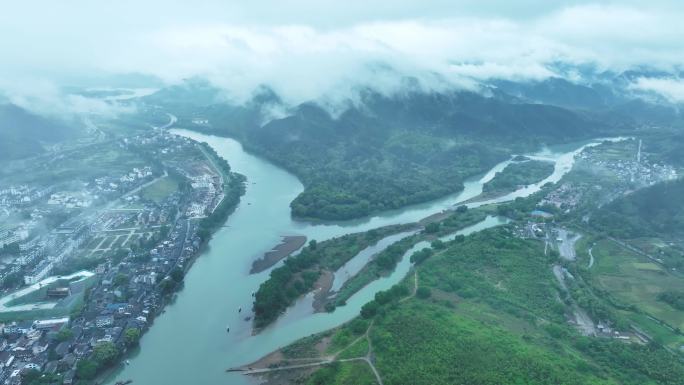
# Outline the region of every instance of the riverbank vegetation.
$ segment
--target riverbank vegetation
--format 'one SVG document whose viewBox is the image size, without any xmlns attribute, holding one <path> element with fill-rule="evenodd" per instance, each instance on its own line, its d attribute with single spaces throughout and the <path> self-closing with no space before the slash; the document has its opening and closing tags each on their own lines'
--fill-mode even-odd
<svg viewBox="0 0 684 385">
<path fill-rule="evenodd" d="M 416 225 L 410 224 L 389 226 L 362 233 L 354 233 L 324 241 L 319 243 L 313 240 L 297 255 L 286 259 L 283 265 L 271 271 L 269 278 L 261 284 L 255 295 L 254 308 L 255 315 L 254 322 L 255 327 L 260 328 L 265 326 L 272 322 L 289 306 L 300 296 L 312 290 L 316 282 L 324 271 L 334 272 L 362 250 L 389 235 L 410 229 Z"/>
<path fill-rule="evenodd" d="M 333 273 L 366 247 L 375 243 L 386 236 L 413 228 L 419 228 L 418 223 L 398 226 L 392 226 L 344 236 L 319 243 L 313 242 L 303 249 L 301 253 L 286 260 L 284 265 L 272 271 L 269 278 L 260 287 L 255 296 L 254 306 L 255 314 L 255 324 L 257 328 L 265 326 L 272 322 L 300 296 L 312 290 L 316 282 L 324 272 Z M 334 297 L 324 298 L 318 310 L 332 311 L 337 306 L 343 306 L 350 297 L 368 284 L 382 276 L 391 273 L 402 258 L 416 243 L 423 241 L 432 241 L 484 220 L 494 209 L 489 207 L 471 209 L 461 206 L 456 209 L 437 218 L 428 218 L 423 224 L 425 230 L 399 240 L 378 253 L 355 275 L 346 281 Z M 329 294 L 324 289 L 323 295 Z"/>
<path fill-rule="evenodd" d="M 552 174 L 555 166 L 553 162 L 536 160 L 530 160 L 526 161 L 509 163 L 501 172 L 497 172 L 492 180 L 483 185 L 483 193 L 491 195 L 498 194 L 502 194 L 514 191 L 521 186 L 526 186 L 543 180 Z"/>
<path fill-rule="evenodd" d="M 438 248 L 442 242 L 438 238 L 452 234 L 467 227 L 483 221 L 494 209 L 490 207 L 482 207 L 468 210 L 466 206 L 460 206 L 444 218 L 423 222 L 425 226 L 423 231 L 393 244 L 379 253 L 358 273 L 345 282 L 333 299 L 326 304 L 326 308 L 329 312 L 338 306 L 343 306 L 347 300 L 361 289 L 373 281 L 392 272 L 405 253 L 409 251 L 413 246 L 422 241 L 432 241 Z M 416 258 L 420 258 L 421 250 L 411 257 L 411 262 L 416 263 Z"/>
</svg>

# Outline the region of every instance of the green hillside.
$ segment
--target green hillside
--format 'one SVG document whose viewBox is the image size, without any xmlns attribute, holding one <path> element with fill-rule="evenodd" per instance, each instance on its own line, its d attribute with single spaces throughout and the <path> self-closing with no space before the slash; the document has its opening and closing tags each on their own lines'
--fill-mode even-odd
<svg viewBox="0 0 684 385">
<path fill-rule="evenodd" d="M 13 104 L 0 104 L 0 160 L 5 160 L 16 159 L 36 155 L 43 151 L 43 143 L 52 143 L 76 137 L 79 132 L 75 129 L 57 121 L 41 117 L 31 113 Z"/>
</svg>

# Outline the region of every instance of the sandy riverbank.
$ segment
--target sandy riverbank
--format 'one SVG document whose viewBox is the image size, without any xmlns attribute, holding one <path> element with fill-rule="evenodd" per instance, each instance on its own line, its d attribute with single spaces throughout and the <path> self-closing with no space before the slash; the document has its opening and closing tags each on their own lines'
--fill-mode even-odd
<svg viewBox="0 0 684 385">
<path fill-rule="evenodd" d="M 483 192 L 480 194 L 463 202 L 463 204 L 468 204 L 482 202 L 499 198 L 516 191 L 516 189 L 509 190 L 500 190 L 485 192 Z"/>
<path fill-rule="evenodd" d="M 236 368 L 228 369 L 228 371 L 245 371 L 263 369 L 320 362 L 331 357 L 326 357 L 326 353 L 329 348 L 332 341 L 331 337 L 332 331 L 328 331 L 323 333 L 319 341 L 313 345 L 313 349 L 285 354 L 284 348 L 280 348 L 256 361 Z M 319 367 L 306 367 L 302 368 L 292 369 L 255 374 L 244 374 L 258 379 L 260 385 L 287 385 L 295 383 L 301 383 L 301 381 L 308 378 Z"/>
<path fill-rule="evenodd" d="M 305 236 L 284 236 L 281 242 L 270 251 L 266 252 L 260 259 L 254 261 L 249 274 L 254 274 L 262 272 L 273 266 L 282 259 L 288 256 L 300 248 L 306 243 L 307 237 Z"/>
<path fill-rule="evenodd" d="M 315 285 L 313 290 L 314 292 L 314 297 L 313 304 L 314 312 L 317 313 L 325 311 L 325 305 L 327 302 L 333 284 L 334 276 L 332 272 L 325 270 L 321 275 Z"/>
</svg>

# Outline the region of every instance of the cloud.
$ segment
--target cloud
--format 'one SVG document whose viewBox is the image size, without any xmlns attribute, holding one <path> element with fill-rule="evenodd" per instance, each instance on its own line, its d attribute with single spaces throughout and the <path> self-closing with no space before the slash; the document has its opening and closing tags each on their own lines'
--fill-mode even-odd
<svg viewBox="0 0 684 385">
<path fill-rule="evenodd" d="M 658 78 L 640 77 L 630 85 L 631 89 L 639 91 L 652 92 L 656 93 L 664 97 L 671 102 L 676 103 L 684 103 L 684 80 L 677 78 Z"/>
<path fill-rule="evenodd" d="M 99 5 L 83 0 L 73 0 L 71 9 L 63 4 L 40 3 L 43 12 L 36 14 L 34 0 L 13 5 L 0 18 L 0 48 L 11 59 L 0 62 L 0 72 L 14 79 L 28 79 L 26 83 L 44 81 L 59 84 L 87 75 L 134 72 L 155 75 L 172 84 L 193 76 L 202 76 L 224 89 L 231 99 L 246 100 L 258 86 L 270 86 L 286 101 L 292 104 L 316 98 L 334 106 L 353 102 L 358 88 L 370 87 L 387 94 L 402 92 L 406 86 L 406 77 L 417 78 L 420 86 L 429 89 L 462 88 L 477 89 L 479 83 L 491 78 L 521 80 L 563 76 L 554 69 L 554 63 L 591 64 L 602 70 L 618 71 L 646 65 L 661 69 L 671 70 L 684 63 L 684 51 L 680 49 L 684 33 L 684 6 L 675 1 L 657 0 L 647 3 L 636 1 L 573 1 L 560 4 L 538 0 L 505 1 L 454 1 L 437 0 L 429 6 L 421 2 L 380 0 L 376 2 L 311 0 L 258 1 L 252 5 L 211 0 L 192 7 L 185 2 L 153 0 L 142 4 L 128 0 Z"/>
<path fill-rule="evenodd" d="M 65 93 L 63 89 L 51 81 L 42 79 L 31 81 L 24 79 L 20 82 L 15 82 L 4 78 L 0 83 L 0 95 L 4 94 L 4 102 L 14 104 L 27 110 L 51 117 L 67 121 L 80 120 L 82 116 L 93 115 L 109 118 L 126 113 L 131 113 L 135 111 L 135 106 L 122 104 L 115 101 L 106 101 L 101 99 L 91 98 L 76 94 Z"/>
</svg>

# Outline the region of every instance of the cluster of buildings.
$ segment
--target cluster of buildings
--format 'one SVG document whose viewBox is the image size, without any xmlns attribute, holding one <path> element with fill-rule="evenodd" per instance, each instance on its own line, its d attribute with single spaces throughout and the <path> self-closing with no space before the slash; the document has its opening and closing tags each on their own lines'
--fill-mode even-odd
<svg viewBox="0 0 684 385">
<path fill-rule="evenodd" d="M 2 332 L 0 339 L 0 383 L 14 385 L 22 384 L 22 375 L 29 371 L 47 369 L 48 372 L 54 372 L 61 369 L 66 373 L 63 383 L 68 384 L 73 383 L 74 375 L 70 361 L 76 361 L 66 356 L 68 352 L 62 349 L 54 349 L 55 356 L 51 357 L 48 351 L 51 345 L 59 345 L 60 332 L 68 324 L 69 318 L 14 322 L 0 325 Z"/>
<path fill-rule="evenodd" d="M 587 163 L 593 168 L 606 171 L 613 177 L 617 178 L 619 182 L 631 184 L 636 188 L 640 188 L 652 185 L 656 183 L 668 180 L 675 180 L 678 176 L 677 171 L 672 165 L 661 164 L 651 161 L 647 154 L 643 154 L 640 150 L 633 157 L 623 158 L 618 157 L 614 158 L 605 155 L 605 150 L 599 147 L 588 148 L 578 155 L 578 159 Z"/>
<path fill-rule="evenodd" d="M 96 196 L 103 196 L 108 198 L 125 193 L 134 189 L 153 179 L 155 175 L 151 166 L 146 166 L 139 168 L 135 167 L 130 171 L 118 176 L 104 176 L 96 178 L 90 183 L 86 183 L 90 193 Z"/>
<path fill-rule="evenodd" d="M 130 231 L 133 227 L 136 233 L 158 235 L 147 238 L 146 248 L 131 249 L 122 242 L 117 246 L 124 255 L 100 254 L 93 269 L 96 275 L 84 299 L 82 310 L 75 316 L 53 319 L 37 319 L 0 325 L 0 384 L 20 384 L 22 375 L 35 369 L 45 374 L 59 374 L 64 384 L 76 383 L 79 379 L 76 370 L 79 361 L 93 358 L 93 352 L 102 343 L 112 344 L 121 354 L 130 346 L 126 331 L 143 332 L 163 306 L 165 298 L 177 288 L 191 260 L 199 251 L 201 243 L 197 218 L 205 217 L 213 212 L 224 197 L 222 176 L 194 142 L 165 133 L 155 132 L 122 140 L 121 147 L 135 147 L 158 159 L 157 165 L 131 169 L 126 175 L 98 177 L 89 182 L 83 182 L 83 191 L 72 193 L 57 191 L 52 187 L 40 190 L 20 185 L 0 191 L 0 206 L 16 213 L 31 211 L 49 214 L 59 209 L 68 220 L 38 233 L 19 226 L 0 228 L 0 245 L 15 244 L 16 256 L 0 261 L 0 285 L 5 286 L 3 295 L 11 295 L 10 290 L 22 285 L 33 285 L 64 271 L 63 265 L 76 255 L 83 257 L 84 247 L 111 232 Z M 188 188 L 172 193 L 159 203 L 140 199 L 136 208 L 118 209 L 110 205 L 98 207 L 100 203 L 113 200 L 133 191 L 155 177 L 161 167 L 188 179 Z M 51 286 L 39 302 L 64 303 L 74 297 L 71 290 Z M 88 206 L 96 207 L 87 213 L 68 209 Z M 43 215 L 37 215 L 35 222 L 39 223 Z"/>
<path fill-rule="evenodd" d="M 599 207 L 629 192 L 661 182 L 678 178 L 678 172 L 673 166 L 650 161 L 649 156 L 638 151 L 632 155 L 629 149 L 631 142 L 618 142 L 587 148 L 576 157 L 576 168 L 592 175 L 589 180 L 583 181 L 574 179 L 562 183 L 547 194 L 540 202 L 541 207 L 554 207 L 559 210 L 566 213 L 578 207 L 584 202 L 591 202 Z"/>
<path fill-rule="evenodd" d="M 574 183 L 566 182 L 554 189 L 543 198 L 540 203 L 541 206 L 553 206 L 563 211 L 568 212 L 576 207 L 580 202 L 586 186 L 580 186 Z"/>
<path fill-rule="evenodd" d="M 86 208 L 90 206 L 93 202 L 93 198 L 87 193 L 76 193 L 60 192 L 51 194 L 47 202 L 48 205 L 54 205 L 61 206 L 67 209 L 82 208 Z"/>
<path fill-rule="evenodd" d="M 188 206 L 185 214 L 191 218 L 202 218 L 207 216 L 212 213 L 221 201 L 223 197 L 223 181 L 220 174 L 205 162 L 194 162 L 186 165 L 176 164 L 176 170 L 187 178 L 190 182 L 192 189 L 191 203 Z"/>
<path fill-rule="evenodd" d="M 30 205 L 43 199 L 54 191 L 54 186 L 38 187 L 33 187 L 26 185 L 21 185 L 17 186 L 10 186 L 0 190 L 0 207 L 23 206 Z"/>
<path fill-rule="evenodd" d="M 23 226 L 9 227 L 11 226 L 2 226 L 0 229 L 0 248 L 11 244 L 20 242 L 28 238 L 29 234 L 29 231 L 27 227 Z"/>
</svg>

